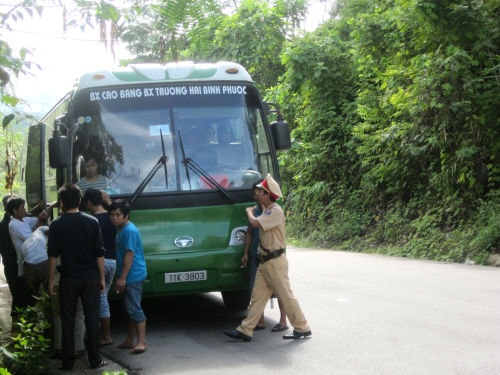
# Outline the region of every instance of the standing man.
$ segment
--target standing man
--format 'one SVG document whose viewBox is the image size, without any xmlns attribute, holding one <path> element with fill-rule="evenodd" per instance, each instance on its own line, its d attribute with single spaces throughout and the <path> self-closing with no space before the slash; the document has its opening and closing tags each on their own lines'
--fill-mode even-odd
<svg viewBox="0 0 500 375">
<path fill-rule="evenodd" d="M 99 223 L 103 237 L 105 251 L 104 256 L 105 279 L 106 287 L 105 292 L 101 294 L 100 311 L 100 319 L 101 335 L 99 345 L 104 346 L 113 344 L 110 326 L 110 310 L 108 298 L 108 293 L 112 283 L 116 269 L 116 228 L 111 221 L 109 213 L 103 206 L 103 195 L 100 190 L 93 188 L 88 188 L 84 194 L 84 199 L 87 209 L 92 212 L 97 219 Z"/>
<path fill-rule="evenodd" d="M 48 218 L 48 213 L 44 210 L 36 217 L 27 216 L 27 212 L 25 206 L 25 200 L 20 197 L 8 199 L 7 206 L 8 211 L 11 216 L 11 220 L 9 224 L 9 231 L 11 239 L 16 251 L 18 266 L 18 276 L 24 276 L 23 258 L 21 252 L 22 246 L 24 242 L 32 233 L 38 227 L 45 224 Z"/>
<path fill-rule="evenodd" d="M 283 336 L 283 339 L 298 339 L 311 336 L 311 330 L 298 302 L 291 288 L 288 275 L 288 263 L 285 253 L 285 218 L 283 210 L 275 201 L 283 196 L 277 182 L 268 174 L 263 182 L 257 185 L 255 200 L 263 209 L 262 215 L 255 217 L 253 207 L 248 207 L 246 211 L 251 227 L 259 227 L 260 239 L 259 248 L 260 264 L 257 270 L 256 277 L 247 318 L 243 320 L 236 330 L 224 330 L 224 334 L 232 338 L 247 341 L 252 339 L 254 329 L 263 313 L 268 300 L 272 295 L 274 291 L 282 302 L 291 324 L 294 328 L 292 334 Z"/>
<path fill-rule="evenodd" d="M 0 253 L 2 257 L 2 261 L 4 266 L 4 272 L 12 298 L 11 315 L 14 319 L 17 314 L 17 308 L 22 308 L 26 307 L 27 301 L 27 293 L 28 289 L 23 279 L 18 276 L 18 267 L 16 251 L 11 239 L 9 231 L 9 224 L 11 220 L 11 216 L 8 212 L 7 203 L 9 199 L 18 198 L 18 195 L 7 195 L 3 197 L 2 201 L 5 213 L 0 223 Z"/>
<path fill-rule="evenodd" d="M 259 258 L 258 249 L 260 241 L 259 238 L 259 227 L 253 227 L 249 222 L 245 238 L 244 254 L 241 260 L 242 266 L 249 268 L 249 282 L 250 286 L 248 290 L 252 291 L 255 283 L 256 273 L 260 262 Z M 280 313 L 280 321 L 270 330 L 273 332 L 280 332 L 288 329 L 287 322 L 286 312 L 282 303 L 278 298 L 278 302 Z M 265 329 L 265 321 L 263 314 L 253 331 Z M 253 216 L 257 218 L 262 214 L 262 207 L 258 203 L 253 209 Z M 256 186 L 262 182 L 261 180 L 252 185 L 252 194 L 255 198 L 258 194 L 257 189 L 260 189 Z"/>
<path fill-rule="evenodd" d="M 40 288 L 43 284 L 43 289 L 47 288 L 48 268 L 47 242 L 48 226 L 40 226 L 25 240 L 21 247 L 21 253 L 24 271 L 24 277 L 34 297 L 40 297 Z"/>
<path fill-rule="evenodd" d="M 9 224 L 9 233 L 16 252 L 17 262 L 17 268 L 18 276 L 21 280 L 20 284 L 21 292 L 25 297 L 28 305 L 34 305 L 37 301 L 32 295 L 24 274 L 24 265 L 22 253 L 22 245 L 35 229 L 45 224 L 49 216 L 47 212 L 44 209 L 37 217 L 31 216 L 27 216 L 27 212 L 25 206 L 25 200 L 19 196 L 14 198 L 10 198 L 7 202 L 7 210 L 11 217 Z"/>
<path fill-rule="evenodd" d="M 71 184 L 65 184 L 58 192 L 60 207 L 63 213 L 50 224 L 47 247 L 49 259 L 49 292 L 52 296 L 55 292 L 54 280 L 57 258 L 60 257 L 60 269 L 59 294 L 62 331 L 62 370 L 72 370 L 75 362 L 75 339 L 74 335 L 75 319 L 78 298 L 82 300 L 87 336 L 86 347 L 91 368 L 99 368 L 108 364 L 102 359 L 99 349 L 99 319 L 100 295 L 105 290 L 104 267 L 104 254 L 103 241 L 98 221 L 90 215 L 80 212 L 79 207 L 81 199 L 81 192 L 78 186 Z"/>
<path fill-rule="evenodd" d="M 129 221 L 130 207 L 125 201 L 117 200 L 112 203 L 110 209 L 111 222 L 118 228 L 118 233 L 116 243 L 116 292 L 123 295 L 123 301 L 125 309 L 128 315 L 128 319 L 127 338 L 117 347 L 123 349 L 131 349 L 131 354 L 138 354 L 143 353 L 147 350 L 146 335 L 146 318 L 141 305 L 142 290 L 143 284 L 147 276 L 147 272 L 141 235 L 135 225 Z"/>
</svg>

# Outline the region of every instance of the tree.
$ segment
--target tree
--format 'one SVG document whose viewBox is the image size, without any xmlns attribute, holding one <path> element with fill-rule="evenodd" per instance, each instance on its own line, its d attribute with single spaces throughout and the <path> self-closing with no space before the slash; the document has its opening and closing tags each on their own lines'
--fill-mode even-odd
<svg viewBox="0 0 500 375">
<path fill-rule="evenodd" d="M 16 131 L 8 127 L 13 123 L 15 123 L 19 113 L 16 108 L 21 100 L 14 95 L 11 80 L 12 76 L 18 76 L 27 72 L 32 67 L 33 63 L 28 60 L 29 51 L 22 47 L 17 56 L 0 33 L 0 118 L 2 122 L 2 131 L 4 136 L 2 140 L 1 149 L 4 150 L 5 160 L 3 164 L 5 168 L 1 172 L 5 182 L 4 189 L 9 192 L 13 191 L 15 187 L 15 179 L 19 171 L 19 158 L 21 150 L 20 138 Z M 31 1 L 26 1 L 25 4 L 20 4 L 13 7 L 5 14 L 0 13 L 0 28 L 4 30 L 10 30 L 12 23 L 27 16 L 32 16 L 34 12 L 40 14 L 41 10 Z"/>
<path fill-rule="evenodd" d="M 8 34 L 16 22 L 27 17 L 42 16 L 44 7 L 36 0 L 25 0 L 13 6 L 5 13 L 0 13 L 0 117 L 4 139 L 2 150 L 5 150 L 5 161 L 1 163 L 5 168 L 0 167 L 0 174 L 5 178 L 5 190 L 11 192 L 18 188 L 15 184 L 19 169 L 19 159 L 22 147 L 22 136 L 23 132 L 21 124 L 34 119 L 33 116 L 20 110 L 18 105 L 23 101 L 14 94 L 14 88 L 11 81 L 11 77 L 17 77 L 23 74 L 30 74 L 32 69 L 39 66 L 34 62 L 30 60 L 30 51 L 23 47 L 18 51 L 13 51 L 6 39 L 4 34 Z M 54 0 L 53 3 L 61 7 L 64 25 L 68 27 L 92 27 L 97 21 L 101 31 L 100 35 L 103 42 L 110 42 L 109 47 L 113 50 L 113 42 L 117 36 L 117 23 L 119 19 L 119 14 L 116 7 L 106 2 L 95 3 L 82 0 L 75 0 L 70 3 Z M 74 12 L 68 12 L 67 7 L 71 5 L 76 7 Z M 106 30 L 109 23 L 110 36 L 108 37 Z"/>
<path fill-rule="evenodd" d="M 462 260 L 468 255 L 484 262 L 485 251 L 500 246 L 497 223 L 500 191 L 497 162 L 499 149 L 500 4 L 496 1 L 447 0 L 443 1 L 409 0 L 380 1 L 362 0 L 347 0 L 338 5 L 339 16 L 311 35 L 290 46 L 284 57 L 286 72 L 277 91 L 281 104 L 294 118 L 294 146 L 283 159 L 287 187 L 291 193 L 286 203 L 295 231 L 321 245 L 364 237 L 363 248 L 386 243 L 400 247 L 402 255 L 448 260 Z"/>
<path fill-rule="evenodd" d="M 268 2 L 259 0 L 244 0 L 233 14 L 223 19 L 222 24 L 217 28 L 211 51 L 206 55 L 210 59 L 223 59 L 236 61 L 245 66 L 261 89 L 266 89 L 276 85 L 280 76 L 285 72 L 280 58 L 284 45 L 288 38 L 292 38 L 296 32 L 296 27 L 303 18 L 306 9 L 305 0 Z"/>
<path fill-rule="evenodd" d="M 153 62 L 162 63 L 168 61 L 180 61 L 185 55 L 185 50 L 189 48 L 190 43 L 196 43 L 207 38 L 207 33 L 212 36 L 211 25 L 217 24 L 223 14 L 224 7 L 220 7 L 216 1 L 169 0 L 157 2 L 148 6 L 144 6 L 144 2 L 134 2 L 135 4 L 125 16 L 127 22 L 121 37 L 127 44 L 129 49 L 136 57 L 134 62 Z M 190 31 L 197 37 L 193 40 L 189 38 Z"/>
<path fill-rule="evenodd" d="M 305 18 L 306 2 L 302 0 L 267 2 L 259 0 L 246 0 L 241 2 L 235 11 L 230 15 L 224 18 L 215 33 L 213 40 L 208 43 L 206 58 L 213 60 L 227 60 L 236 61 L 244 65 L 262 90 L 270 88 L 276 85 L 280 76 L 285 72 L 280 57 L 286 41 L 294 39 L 297 33 L 298 27 Z"/>
<path fill-rule="evenodd" d="M 121 37 L 122 29 L 122 25 L 125 20 L 120 11 L 112 2 L 102 1 L 96 2 L 84 0 L 72 0 L 71 4 L 61 0 L 52 0 L 61 6 L 63 11 L 63 18 L 64 30 L 71 27 L 78 27 L 83 30 L 87 28 L 93 28 L 97 25 L 99 29 L 99 35 L 100 39 L 111 52 L 114 57 L 114 44 Z M 124 8 L 123 12 L 128 15 L 128 8 Z"/>
<path fill-rule="evenodd" d="M 428 196 L 430 206 L 438 196 L 446 208 L 441 211 L 442 223 L 449 223 L 455 218 L 465 218 L 488 189 L 498 189 L 498 169 L 492 161 L 499 159 L 499 110 L 498 104 L 500 35 L 499 30 L 500 5 L 493 1 L 450 0 L 441 2 L 421 1 L 374 2 L 354 1 L 353 4 L 363 4 L 365 10 L 350 19 L 354 27 L 353 42 L 355 60 L 359 61 L 360 77 L 363 88 L 358 98 L 359 110 L 363 120 L 355 129 L 362 144 L 359 150 L 365 170 L 364 179 L 365 187 L 373 191 L 379 199 L 389 200 L 396 196 L 406 202 L 413 197 Z"/>
<path fill-rule="evenodd" d="M 281 157 L 284 166 L 282 175 L 286 190 L 290 192 L 286 205 L 293 219 L 293 232 L 308 233 L 317 243 L 324 244 L 359 236 L 366 222 L 361 201 L 356 193 L 359 189 L 360 179 L 360 161 L 356 152 L 357 144 L 352 134 L 353 127 L 359 120 L 356 115 L 355 100 L 358 88 L 357 75 L 349 49 L 349 25 L 341 20 L 332 20 L 313 32 L 288 44 L 282 60 L 286 70 L 275 92 L 287 118 L 293 119 L 293 145 L 291 150 Z"/>
<path fill-rule="evenodd" d="M 304 18 L 306 6 L 305 0 L 282 0 L 270 3 L 259 0 L 246 0 L 234 5 L 212 1 L 204 1 L 168 0 L 143 8 L 135 7 L 135 16 L 126 16 L 129 21 L 122 35 L 123 40 L 128 44 L 128 49 L 138 57 L 133 61 L 156 62 L 177 61 L 183 59 L 191 59 L 196 61 L 213 60 L 234 60 L 244 65 L 261 88 L 267 88 L 277 84 L 278 78 L 284 71 L 280 61 L 280 56 L 285 41 L 289 38 L 293 38 L 297 32 L 297 27 Z"/>
</svg>

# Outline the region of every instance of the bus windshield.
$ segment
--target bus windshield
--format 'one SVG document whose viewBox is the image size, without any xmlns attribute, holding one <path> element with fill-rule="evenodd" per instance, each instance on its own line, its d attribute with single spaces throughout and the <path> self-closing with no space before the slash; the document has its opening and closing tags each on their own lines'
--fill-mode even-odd
<svg viewBox="0 0 500 375">
<path fill-rule="evenodd" d="M 198 83 L 194 85 L 185 84 L 181 86 L 137 85 L 115 89 L 107 87 L 80 91 L 73 101 L 73 123 L 79 123 L 74 139 L 73 150 L 73 181 L 77 182 L 85 176 L 85 160 L 95 159 L 99 174 L 105 177 L 108 193 L 132 195 L 151 172 L 165 152 L 166 165 L 159 168 L 143 189 L 144 194 L 149 193 L 215 189 L 212 179 L 223 189 L 249 189 L 264 173 L 273 172 L 269 144 L 263 124 L 263 115 L 256 89 L 250 85 L 203 85 Z M 185 160 L 192 161 L 203 173 L 195 173 Z"/>
</svg>

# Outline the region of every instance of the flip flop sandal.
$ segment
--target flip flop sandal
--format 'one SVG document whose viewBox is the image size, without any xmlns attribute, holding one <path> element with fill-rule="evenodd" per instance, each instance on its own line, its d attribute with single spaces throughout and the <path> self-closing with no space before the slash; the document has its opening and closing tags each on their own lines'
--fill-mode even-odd
<svg viewBox="0 0 500 375">
<path fill-rule="evenodd" d="M 270 330 L 273 332 L 280 332 L 288 329 L 288 326 L 284 326 L 278 323 L 279 324 L 277 324 Z"/>
<path fill-rule="evenodd" d="M 101 360 L 97 365 L 93 366 L 90 367 L 93 369 L 97 369 L 105 366 L 109 363 L 107 361 L 103 360 Z"/>
<path fill-rule="evenodd" d="M 117 345 L 117 348 L 122 349 L 133 349 L 134 347 L 135 346 L 124 344 L 126 343 L 122 343 L 122 344 Z"/>
<path fill-rule="evenodd" d="M 133 349 L 131 350 L 131 354 L 140 354 L 144 353 L 147 349 L 147 347 L 146 347 L 142 349 Z"/>
</svg>

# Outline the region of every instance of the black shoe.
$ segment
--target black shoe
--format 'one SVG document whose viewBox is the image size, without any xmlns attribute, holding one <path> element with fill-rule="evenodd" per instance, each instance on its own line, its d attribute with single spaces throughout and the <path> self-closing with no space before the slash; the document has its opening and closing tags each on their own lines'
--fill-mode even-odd
<svg viewBox="0 0 500 375">
<path fill-rule="evenodd" d="M 62 359 L 62 353 L 61 349 L 59 349 L 55 351 L 48 357 L 51 359 Z"/>
<path fill-rule="evenodd" d="M 72 371 L 74 366 L 74 364 L 62 364 L 59 368 L 59 370 L 68 371 Z"/>
<path fill-rule="evenodd" d="M 311 331 L 301 332 L 293 331 L 291 335 L 285 335 L 284 334 L 283 339 L 287 340 L 292 339 L 299 339 L 307 337 L 309 337 L 313 334 L 312 333 Z"/>
<path fill-rule="evenodd" d="M 236 339 L 241 339 L 248 342 L 252 340 L 252 336 L 248 336 L 235 329 L 230 329 L 232 330 L 224 330 L 223 333 L 227 336 Z"/>
<path fill-rule="evenodd" d="M 62 351 L 61 349 L 57 349 L 56 351 L 52 353 L 49 357 L 51 359 L 62 359 Z M 75 359 L 77 359 L 83 357 L 85 353 L 85 350 L 81 350 L 76 352 L 75 353 Z"/>
</svg>

